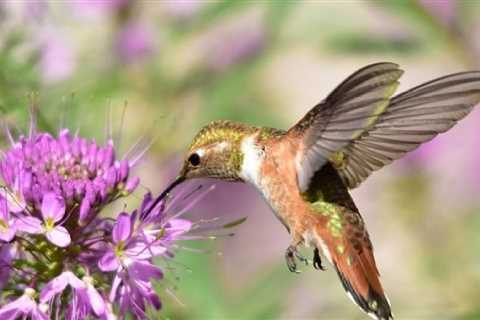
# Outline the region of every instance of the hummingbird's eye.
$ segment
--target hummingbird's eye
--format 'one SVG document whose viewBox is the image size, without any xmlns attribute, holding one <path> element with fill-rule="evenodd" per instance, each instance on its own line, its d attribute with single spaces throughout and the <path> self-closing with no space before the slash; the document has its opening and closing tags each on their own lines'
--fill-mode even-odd
<svg viewBox="0 0 480 320">
<path fill-rule="evenodd" d="M 188 161 L 192 166 L 198 166 L 200 163 L 200 156 L 196 153 L 194 153 L 189 156 Z"/>
</svg>

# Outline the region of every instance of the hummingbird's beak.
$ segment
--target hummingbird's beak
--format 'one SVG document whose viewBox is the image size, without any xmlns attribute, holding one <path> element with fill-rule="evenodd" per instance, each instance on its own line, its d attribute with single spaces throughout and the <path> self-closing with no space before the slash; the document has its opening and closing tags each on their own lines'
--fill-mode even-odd
<svg viewBox="0 0 480 320">
<path fill-rule="evenodd" d="M 186 179 L 183 175 L 179 175 L 181 176 L 178 176 L 157 198 L 155 202 L 157 202 L 157 203 L 167 196 L 174 188 L 186 180 Z"/>
<path fill-rule="evenodd" d="M 177 186 L 186 180 L 185 176 L 183 175 L 179 175 L 159 196 L 155 198 L 153 202 L 145 212 L 145 216 L 149 216 L 148 215 L 170 192 Z"/>
</svg>

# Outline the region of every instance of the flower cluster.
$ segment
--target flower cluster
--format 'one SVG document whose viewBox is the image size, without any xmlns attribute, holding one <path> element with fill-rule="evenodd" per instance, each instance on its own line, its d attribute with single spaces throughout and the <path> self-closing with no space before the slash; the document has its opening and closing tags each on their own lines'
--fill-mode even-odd
<svg viewBox="0 0 480 320">
<path fill-rule="evenodd" d="M 152 197 L 150 193 L 146 194 L 140 208 L 130 213 L 122 212 L 114 219 L 100 215 L 105 206 L 113 201 L 131 193 L 139 183 L 138 177 L 132 177 L 130 173 L 132 162 L 126 159 L 120 160 L 116 158 L 112 141 L 103 146 L 61 130 L 57 137 L 31 130 L 31 134 L 15 140 L 10 136 L 11 146 L 3 155 L 0 161 L 0 174 L 4 185 L 0 192 L 0 319 L 30 318 L 35 319 L 84 319 L 89 318 L 114 319 L 118 314 L 122 317 L 131 314 L 140 319 L 146 318 L 147 305 L 160 308 L 160 300 L 153 288 L 152 281 L 163 278 L 162 270 L 152 262 L 155 257 L 173 258 L 172 248 L 177 240 L 186 238 L 192 226 L 190 221 L 178 217 L 184 210 L 173 214 L 169 212 L 171 205 Z"/>
</svg>

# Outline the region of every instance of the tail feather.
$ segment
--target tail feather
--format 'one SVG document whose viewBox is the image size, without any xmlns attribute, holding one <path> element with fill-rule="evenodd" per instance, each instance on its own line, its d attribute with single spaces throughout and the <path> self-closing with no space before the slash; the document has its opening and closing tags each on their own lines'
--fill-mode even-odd
<svg viewBox="0 0 480 320">
<path fill-rule="evenodd" d="M 367 288 L 366 293 L 357 289 L 339 269 L 335 263 L 335 268 L 345 290 L 346 290 L 347 294 L 353 301 L 356 304 L 365 312 L 375 319 L 382 320 L 389 320 L 393 319 L 389 302 L 386 296 L 382 293 L 377 292 L 371 285 L 367 283 Z M 364 280 L 359 282 L 365 281 L 367 279 L 362 279 Z"/>
<path fill-rule="evenodd" d="M 310 236 L 312 240 L 308 243 L 315 245 L 326 257 L 336 270 L 344 288 L 349 296 L 362 310 L 375 319 L 382 320 L 389 320 L 393 319 L 390 305 L 380 282 L 380 276 L 375 261 L 372 244 L 362 218 L 354 205 L 345 207 L 336 203 L 326 202 L 317 202 L 312 206 L 315 212 L 321 213 L 314 216 L 319 220 L 314 225 L 313 231 Z"/>
<path fill-rule="evenodd" d="M 374 319 L 383 320 L 389 320 L 393 319 L 390 304 L 381 285 L 378 271 L 375 262 L 371 245 L 368 239 L 361 242 L 349 241 L 345 238 L 330 238 L 325 241 L 320 237 L 317 238 L 317 247 L 321 248 L 324 253 L 335 268 L 345 290 L 353 302 Z"/>
</svg>

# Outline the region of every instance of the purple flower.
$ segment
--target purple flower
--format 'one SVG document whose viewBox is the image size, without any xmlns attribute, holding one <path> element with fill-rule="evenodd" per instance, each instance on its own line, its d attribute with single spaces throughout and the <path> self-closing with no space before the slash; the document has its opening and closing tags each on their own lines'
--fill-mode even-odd
<svg viewBox="0 0 480 320">
<path fill-rule="evenodd" d="M 132 214 L 121 213 L 112 229 L 112 244 L 104 253 L 98 264 L 100 270 L 107 272 L 116 271 L 110 294 L 110 301 L 119 301 L 121 313 L 129 309 L 137 318 L 145 319 L 145 305 L 149 304 L 158 309 L 161 305 L 159 298 L 153 289 L 151 280 L 160 280 L 163 276 L 161 269 L 153 264 L 153 258 L 158 256 L 173 257 L 173 253 L 169 250 L 177 240 L 186 239 L 186 234 L 191 230 L 192 222 L 176 217 L 184 213 L 182 209 L 169 218 L 166 209 L 165 202 L 161 202 L 153 208 L 151 206 L 155 201 L 148 192 L 139 210 L 135 210 Z"/>
<path fill-rule="evenodd" d="M 112 234 L 113 247 L 108 250 L 99 261 L 99 268 L 103 271 L 112 271 L 116 270 L 120 267 L 122 259 L 126 259 L 130 256 L 129 251 L 129 246 L 133 241 L 128 241 L 131 237 L 132 230 L 131 219 L 129 215 L 125 213 L 121 213 L 118 217 L 116 222 L 113 227 Z"/>
<path fill-rule="evenodd" d="M 138 319 L 147 319 L 145 311 L 146 309 L 146 303 L 151 304 L 156 310 L 160 309 L 161 305 L 160 299 L 154 290 L 151 283 L 148 278 L 142 271 L 146 271 L 147 276 L 151 270 L 148 270 L 150 266 L 142 266 L 137 269 L 135 273 L 126 269 L 121 271 L 117 274 L 113 283 L 110 298 L 111 301 L 119 301 L 120 313 L 124 314 L 128 311 L 132 312 Z M 136 263 L 137 267 L 140 264 Z"/>
<path fill-rule="evenodd" d="M 81 280 L 73 273 L 70 271 L 66 271 L 61 274 L 49 282 L 41 291 L 40 298 L 41 303 L 47 303 L 66 289 L 67 285 L 71 286 L 73 291 L 73 298 L 68 313 L 68 319 L 81 319 L 85 318 L 89 315 L 94 314 L 98 316 L 105 314 L 106 310 L 105 301 L 93 285 L 93 278 L 86 276 Z"/>
<path fill-rule="evenodd" d="M 0 308 L 0 319 L 15 319 L 19 317 L 33 319 L 65 319 L 72 320 L 93 318 L 114 319 L 118 316 L 123 319 L 132 315 L 136 318 L 145 319 L 147 308 L 152 307 L 158 310 L 161 306 L 160 299 L 154 288 L 154 282 L 163 279 L 164 275 L 161 268 L 154 263 L 156 258 L 173 259 L 178 240 L 205 239 L 203 235 L 190 234 L 199 230 L 197 225 L 181 217 L 210 189 L 200 192 L 201 188 L 185 189 L 183 193 L 165 199 L 152 197 L 150 193 L 146 194 L 140 207 L 129 213 L 123 212 L 114 217 L 102 215 L 104 207 L 115 200 L 128 195 L 139 185 L 139 178 L 131 176 L 130 171 L 140 156 L 134 156 L 133 160 L 116 158 L 112 141 L 103 146 L 78 136 L 73 136 L 64 128 L 57 137 L 39 131 L 32 125 L 29 136 L 22 136 L 16 141 L 7 130 L 11 147 L 3 152 L 0 161 L 0 175 L 4 183 L 4 193 L 0 197 L 0 301 L 10 301 Z M 40 292 L 40 306 L 35 300 L 36 292 Z M 19 288 L 27 288 L 23 294 L 19 293 Z"/>
<path fill-rule="evenodd" d="M 48 320 L 49 318 L 45 313 L 41 311 L 39 307 L 33 298 L 35 294 L 35 290 L 31 288 L 26 288 L 23 295 L 17 299 L 7 304 L 0 309 L 0 319 L 9 320 L 14 320 L 18 318 L 25 318 L 29 317 L 33 320 Z"/>
<path fill-rule="evenodd" d="M 42 231 L 41 228 L 43 228 L 43 231 L 50 242 L 60 247 L 65 247 L 70 244 L 71 240 L 68 230 L 64 227 L 56 224 L 63 218 L 65 211 L 65 205 L 62 198 L 53 193 L 48 193 L 44 195 L 42 203 L 41 212 L 43 220 L 43 226 L 38 228 L 34 233 L 38 233 Z M 39 220 L 37 223 L 31 223 L 32 227 L 35 225 L 38 225 Z"/>
<path fill-rule="evenodd" d="M 51 243 L 63 248 L 70 244 L 71 240 L 68 230 L 64 226 L 59 225 L 59 221 L 64 217 L 65 211 L 65 205 L 63 200 L 64 199 L 54 193 L 51 192 L 44 194 L 41 207 L 41 214 L 43 221 L 35 217 L 30 216 L 26 216 L 22 214 L 17 214 L 17 218 L 15 221 L 15 227 L 22 231 L 31 234 L 39 234 L 44 233 L 46 237 Z"/>
<path fill-rule="evenodd" d="M 43 214 L 42 205 L 44 194 L 52 192 L 64 199 L 65 210 L 69 215 L 68 219 L 74 219 L 81 224 L 87 223 L 93 219 L 101 208 L 112 201 L 133 191 L 139 182 L 137 177 L 130 178 L 129 170 L 133 164 L 126 159 L 120 160 L 115 159 L 113 143 L 109 142 L 106 146 L 99 146 L 94 142 L 70 134 L 68 130 L 62 129 L 57 138 L 45 133 L 33 134 L 29 137 L 21 136 L 18 142 L 12 141 L 12 148 L 6 152 L 0 161 L 0 174 L 9 190 L 7 196 L 11 210 L 18 213 L 24 211 L 27 215 L 40 216 L 39 211 Z M 60 211 L 55 213 L 60 216 Z"/>
<path fill-rule="evenodd" d="M 135 219 L 135 215 L 131 216 L 126 213 L 121 213 L 118 217 L 112 231 L 112 236 L 113 246 L 107 250 L 107 251 L 99 261 L 99 268 L 103 271 L 119 271 L 122 269 L 126 269 L 133 275 L 137 274 L 136 270 L 141 269 L 146 272 L 141 273 L 142 279 L 146 279 L 155 278 L 159 279 L 163 276 L 161 270 L 151 264 L 151 258 L 155 255 L 160 255 L 166 252 L 166 249 L 160 250 L 152 250 L 155 246 L 153 239 L 144 237 L 141 229 L 137 229 L 138 235 L 133 235 L 133 223 L 132 219 Z"/>
<path fill-rule="evenodd" d="M 454 22 L 456 15 L 456 8 L 457 2 L 452 0 L 442 0 L 438 1 L 432 0 L 420 0 L 419 2 L 431 15 L 435 17 L 441 22 L 446 25 L 450 25 Z"/>
</svg>

